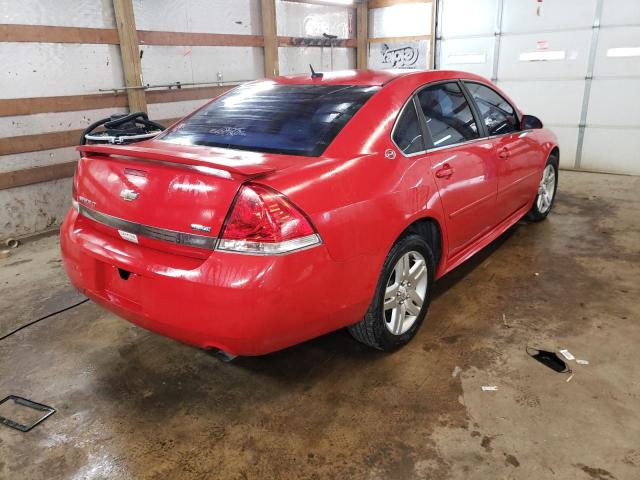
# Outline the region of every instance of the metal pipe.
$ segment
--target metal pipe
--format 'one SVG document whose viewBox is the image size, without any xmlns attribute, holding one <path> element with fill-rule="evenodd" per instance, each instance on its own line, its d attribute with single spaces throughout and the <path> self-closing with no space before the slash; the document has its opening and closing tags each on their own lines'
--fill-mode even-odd
<svg viewBox="0 0 640 480">
<path fill-rule="evenodd" d="M 145 90 L 159 88 L 180 89 L 184 86 L 196 86 L 209 85 L 213 86 L 232 85 L 238 85 L 256 80 L 254 78 L 250 80 L 218 81 L 208 82 L 192 82 L 186 83 L 178 82 L 167 84 L 146 85 L 138 86 L 124 87 L 103 89 L 99 89 L 100 92 L 112 92 L 116 93 L 121 91 L 136 90 Z"/>
</svg>

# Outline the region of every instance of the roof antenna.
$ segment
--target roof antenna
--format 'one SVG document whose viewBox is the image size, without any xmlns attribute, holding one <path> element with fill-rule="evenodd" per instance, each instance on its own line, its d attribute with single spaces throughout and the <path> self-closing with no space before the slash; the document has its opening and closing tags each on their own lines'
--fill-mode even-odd
<svg viewBox="0 0 640 480">
<path fill-rule="evenodd" d="M 316 71 L 314 69 L 311 63 L 309 66 L 311 70 L 311 78 L 321 78 L 323 77 L 323 73 L 314 72 Z"/>
</svg>

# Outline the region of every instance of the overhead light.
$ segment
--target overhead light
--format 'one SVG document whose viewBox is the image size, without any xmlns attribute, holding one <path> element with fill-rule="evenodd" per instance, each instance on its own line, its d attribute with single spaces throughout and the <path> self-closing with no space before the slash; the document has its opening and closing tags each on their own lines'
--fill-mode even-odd
<svg viewBox="0 0 640 480">
<path fill-rule="evenodd" d="M 479 64 L 486 63 L 486 56 L 485 52 L 480 54 L 455 54 L 447 56 L 447 64 Z"/>
<path fill-rule="evenodd" d="M 606 55 L 608 57 L 633 57 L 640 56 L 640 47 L 619 47 L 617 48 L 608 48 Z"/>
<path fill-rule="evenodd" d="M 564 49 L 559 51 L 542 51 L 526 52 L 520 53 L 519 58 L 520 61 L 538 61 L 561 60 L 565 60 L 565 53 Z"/>
</svg>

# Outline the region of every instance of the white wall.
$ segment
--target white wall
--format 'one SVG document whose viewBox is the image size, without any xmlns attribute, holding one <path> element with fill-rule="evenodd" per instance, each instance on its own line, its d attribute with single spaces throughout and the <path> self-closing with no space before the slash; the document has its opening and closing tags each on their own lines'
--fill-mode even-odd
<svg viewBox="0 0 640 480">
<path fill-rule="evenodd" d="M 525 112 L 539 116 L 558 136 L 561 152 L 561 166 L 617 173 L 640 174 L 640 114 L 640 57 L 614 58 L 606 55 L 609 48 L 640 46 L 640 3 L 636 0 L 546 0 L 542 2 L 515 0 L 440 0 L 439 42 L 437 54 L 439 68 L 470 71 L 490 78 L 509 94 Z M 554 53 L 565 57 L 555 60 L 527 61 L 521 58 L 521 54 L 549 55 Z M 598 17 L 600 28 L 593 28 Z"/>
<path fill-rule="evenodd" d="M 355 38 L 355 9 L 337 6 L 320 5 L 279 1 L 276 4 L 277 32 L 279 36 L 311 38 L 320 38 L 325 33 L 342 39 Z M 279 67 L 281 76 L 299 73 L 308 73 L 310 63 L 319 71 L 353 69 L 356 65 L 356 53 L 354 48 L 344 48 L 316 47 L 288 46 L 279 48 Z"/>
<path fill-rule="evenodd" d="M 93 45 L 81 44 L 0 42 L 0 61 L 3 71 L 0 75 L 0 98 L 8 99 L 96 93 L 98 89 L 122 87 L 124 83 L 119 50 L 117 45 Z M 59 224 L 69 205 L 70 181 L 66 179 L 0 191 L 0 238 L 10 235 L 33 233 Z M 0 0 L 0 23 L 103 28 L 115 28 L 112 4 L 111 0 L 55 0 L 57 2 Z M 0 137 L 8 137 L 62 131 L 83 128 L 93 121 L 115 110 L 110 109 L 0 117 Z M 73 148 L 57 149 L 0 156 L 0 172 L 4 172 L 73 161 L 78 157 Z"/>
<path fill-rule="evenodd" d="M 394 37 L 422 36 L 431 35 L 433 3 L 407 3 L 405 4 L 397 4 L 369 10 L 368 26 L 369 38 L 380 40 L 369 44 L 368 53 L 368 66 L 372 69 L 427 69 L 430 65 L 430 42 L 426 40 L 413 40 L 391 41 L 386 40 Z"/>
<path fill-rule="evenodd" d="M 8 99 L 93 94 L 101 90 L 124 87 L 124 78 L 118 45 L 12 42 L 0 42 L 0 99 Z M 255 47 L 163 46 L 141 44 L 143 84 L 218 82 L 220 73 L 223 81 L 246 81 L 264 77 L 264 49 Z M 137 30 L 250 35 L 262 35 L 261 0 L 133 0 Z M 0 237 L 33 233 L 59 224 L 69 206 L 70 179 L 0 190 Z M 21 24 L 115 29 L 112 0 L 0 0 L 0 24 Z M 312 5 L 277 0 L 278 35 L 293 37 L 317 37 L 327 33 L 343 38 L 355 38 L 355 9 L 341 6 Z M 124 108 L 66 112 L 0 117 L 0 138 L 81 129 L 96 120 L 112 114 L 126 112 Z M 355 69 L 355 48 L 334 48 L 332 57 L 330 47 L 280 47 L 280 74 L 306 73 L 310 62 L 319 70 Z M 0 156 L 0 173 L 73 161 L 78 155 L 73 147 Z M 180 117 L 200 106 L 208 100 L 193 100 L 148 105 L 150 118 L 161 119 Z"/>
</svg>

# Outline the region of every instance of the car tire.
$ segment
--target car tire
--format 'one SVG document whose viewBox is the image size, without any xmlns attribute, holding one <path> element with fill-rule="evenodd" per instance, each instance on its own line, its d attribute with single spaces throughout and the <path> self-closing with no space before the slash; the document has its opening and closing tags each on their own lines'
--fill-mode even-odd
<svg viewBox="0 0 640 480">
<path fill-rule="evenodd" d="M 400 238 L 394 245 L 385 259 L 372 302 L 364 318 L 358 323 L 348 327 L 350 334 L 361 343 L 383 351 L 393 351 L 407 344 L 415 335 L 426 315 L 431 297 L 435 273 L 435 263 L 432 248 L 424 238 L 416 234 L 410 234 Z M 420 266 L 422 261 L 424 265 L 424 272 Z"/>
<path fill-rule="evenodd" d="M 543 220 L 547 217 L 551 210 L 555 200 L 558 182 L 558 158 L 552 154 L 548 159 L 544 169 L 541 181 L 538 187 L 538 191 L 534 200 L 532 207 L 526 215 L 525 219 L 532 222 L 538 222 Z M 548 177 L 551 173 L 552 178 Z"/>
</svg>

